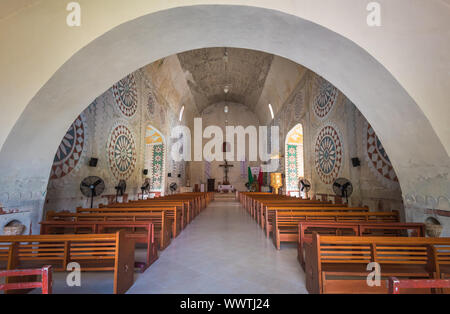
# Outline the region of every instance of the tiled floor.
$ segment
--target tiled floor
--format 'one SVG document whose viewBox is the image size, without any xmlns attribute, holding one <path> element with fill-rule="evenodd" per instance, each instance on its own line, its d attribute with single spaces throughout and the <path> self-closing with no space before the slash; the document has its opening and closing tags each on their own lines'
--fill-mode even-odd
<svg viewBox="0 0 450 314">
<path fill-rule="evenodd" d="M 173 241 L 169 247 L 160 254 L 160 259 L 144 273 L 140 275 L 128 293 L 173 293 L 190 294 L 213 293 L 236 293 L 240 294 L 265 293 L 306 293 L 304 281 L 304 274 L 296 259 L 296 250 L 294 246 L 283 246 L 281 250 L 277 251 L 270 240 L 266 238 L 263 232 L 246 212 L 235 202 L 216 200 L 203 212 Z"/>
<path fill-rule="evenodd" d="M 162 294 L 169 293 L 192 294 L 214 293 L 227 294 L 286 293 L 306 293 L 304 274 L 297 261 L 297 254 L 295 246 L 283 246 L 279 252 L 275 249 L 271 240 L 266 238 L 264 233 L 256 223 L 238 203 L 218 198 L 205 210 L 160 254 L 160 258 L 143 274 L 135 272 L 135 283 L 128 292 L 132 294 Z M 54 273 L 54 293 L 74 294 L 78 293 L 97 294 L 113 292 L 113 272 L 82 272 L 81 277 L 81 287 L 68 287 L 66 283 L 67 273 Z M 136 260 L 144 260 L 145 250 L 137 250 Z"/>
</svg>

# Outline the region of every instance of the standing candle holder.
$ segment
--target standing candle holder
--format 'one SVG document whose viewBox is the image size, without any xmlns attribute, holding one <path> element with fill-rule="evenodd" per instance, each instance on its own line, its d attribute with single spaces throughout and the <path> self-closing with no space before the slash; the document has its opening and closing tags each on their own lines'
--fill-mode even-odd
<svg viewBox="0 0 450 314">
<path fill-rule="evenodd" d="M 275 194 L 278 194 L 280 188 L 283 186 L 282 181 L 282 174 L 280 173 L 271 173 L 271 187 L 275 189 Z"/>
</svg>

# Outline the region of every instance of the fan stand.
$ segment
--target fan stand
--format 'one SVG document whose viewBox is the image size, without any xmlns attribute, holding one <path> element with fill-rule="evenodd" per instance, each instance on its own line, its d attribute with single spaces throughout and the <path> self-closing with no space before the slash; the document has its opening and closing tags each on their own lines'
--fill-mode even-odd
<svg viewBox="0 0 450 314">
<path fill-rule="evenodd" d="M 92 185 L 90 186 L 91 194 L 91 209 L 93 208 L 93 204 L 94 194 L 95 187 Z"/>
<path fill-rule="evenodd" d="M 116 188 L 115 186 L 116 192 L 116 203 L 118 203 L 119 189 L 121 189 L 117 186 Z"/>
<path fill-rule="evenodd" d="M 141 187 L 142 195 L 141 199 L 144 200 L 144 194 L 145 188 L 143 187 Z"/>
<path fill-rule="evenodd" d="M 347 206 L 349 204 L 348 199 L 348 193 L 346 189 L 344 192 L 345 193 L 343 193 L 346 200 Z"/>
</svg>

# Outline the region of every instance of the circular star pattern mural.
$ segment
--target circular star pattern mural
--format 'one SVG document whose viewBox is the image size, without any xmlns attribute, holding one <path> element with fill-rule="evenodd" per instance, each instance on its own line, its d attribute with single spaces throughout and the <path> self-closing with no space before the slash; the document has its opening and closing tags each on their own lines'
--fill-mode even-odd
<svg viewBox="0 0 450 314">
<path fill-rule="evenodd" d="M 366 158 L 368 162 L 369 167 L 379 180 L 382 183 L 387 186 L 392 186 L 392 184 L 398 183 L 398 179 L 390 160 L 381 142 L 373 129 L 370 124 L 366 123 L 365 128 L 366 132 L 364 139 L 364 145 L 366 149 Z"/>
<path fill-rule="evenodd" d="M 315 145 L 315 168 L 321 180 L 326 184 L 332 183 L 338 176 L 342 166 L 343 160 L 343 145 L 340 134 L 336 126 L 329 124 L 324 127 L 318 134 Z"/>
<path fill-rule="evenodd" d="M 319 119 L 323 119 L 330 113 L 334 106 L 336 102 L 338 94 L 338 90 L 330 83 L 324 79 L 318 78 L 316 83 L 318 90 L 316 95 L 314 98 L 314 113 Z"/>
<path fill-rule="evenodd" d="M 118 107 L 122 114 L 129 118 L 135 115 L 137 111 L 137 92 L 135 79 L 133 75 L 128 75 L 128 76 L 119 81 L 117 84 L 113 85 L 113 91 L 114 97 Z"/>
<path fill-rule="evenodd" d="M 134 136 L 127 126 L 121 123 L 114 126 L 109 138 L 107 149 L 108 159 L 110 169 L 116 179 L 128 179 L 135 169 L 137 157 L 136 156 L 136 150 Z"/>
<path fill-rule="evenodd" d="M 85 150 L 86 128 L 84 117 L 80 114 L 66 133 L 59 146 L 55 155 L 51 171 L 50 179 L 54 180 L 62 178 L 70 173 L 80 165 L 80 161 Z"/>
</svg>

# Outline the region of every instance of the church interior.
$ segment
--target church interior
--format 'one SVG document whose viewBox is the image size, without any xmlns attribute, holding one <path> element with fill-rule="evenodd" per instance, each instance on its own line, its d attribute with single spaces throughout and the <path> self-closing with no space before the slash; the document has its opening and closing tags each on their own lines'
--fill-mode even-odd
<svg viewBox="0 0 450 314">
<path fill-rule="evenodd" d="M 261 5 L 256 1 L 187 1 L 181 6 L 158 1 L 79 1 L 61 5 L 61 1 L 5 0 L 0 4 L 0 103 L 3 111 L 0 126 L 0 294 L 245 294 L 414 293 L 441 294 L 450 292 L 450 117 L 449 96 L 450 3 L 446 0 L 419 2 L 409 0 L 389 1 L 299 1 L 295 6 L 288 0 Z M 369 282 L 374 271 L 380 279 Z M 423 19 L 410 19 L 420 13 Z"/>
</svg>

